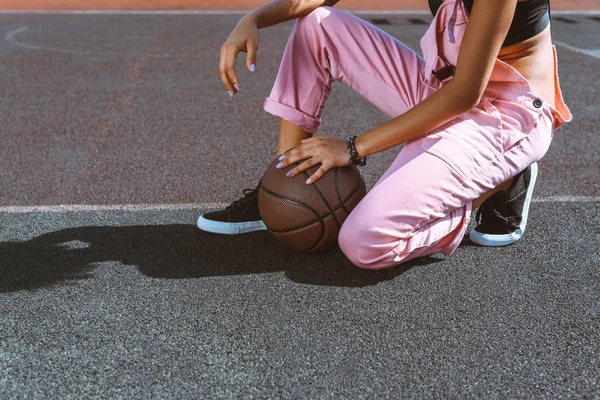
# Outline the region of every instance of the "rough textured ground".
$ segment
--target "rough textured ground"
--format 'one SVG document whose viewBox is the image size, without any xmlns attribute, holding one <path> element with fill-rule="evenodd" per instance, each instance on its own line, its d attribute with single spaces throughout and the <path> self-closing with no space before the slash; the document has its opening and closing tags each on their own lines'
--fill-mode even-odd
<svg viewBox="0 0 600 400">
<path fill-rule="evenodd" d="M 87 0 L 83 2 L 79 0 L 24 0 L 3 0 L 0 4 L 0 10 L 107 10 L 138 10 L 142 9 L 149 10 L 210 10 L 214 9 L 221 10 L 250 10 L 268 2 L 268 0 L 137 0 Z M 427 10 L 427 0 L 372 0 L 368 1 L 358 0 L 342 0 L 336 6 L 346 9 L 354 10 Z M 597 10 L 599 6 L 597 0 L 552 0 L 552 8 L 558 10 Z"/>
<path fill-rule="evenodd" d="M 551 150 L 540 163 L 540 177 L 525 239 L 506 249 L 477 248 L 466 240 L 452 257 L 433 256 L 382 272 L 358 271 L 337 251 L 321 255 L 299 255 L 288 252 L 264 232 L 231 238 L 204 234 L 193 226 L 202 208 L 177 210 L 177 203 L 228 202 L 256 183 L 276 150 L 277 121 L 260 109 L 275 76 L 291 23 L 263 31 L 257 73 L 240 72 L 243 92 L 231 100 L 217 77 L 218 48 L 236 21 L 236 16 L 10 15 L 0 15 L 0 182 L 0 207 L 69 204 L 171 204 L 171 210 L 135 212 L 120 211 L 0 213 L 0 398 L 47 397 L 186 398 L 326 398 L 407 397 L 424 398 L 594 398 L 600 396 L 600 241 L 599 164 L 598 105 L 599 59 L 559 46 L 560 69 L 565 97 L 575 116 L 574 122 L 557 132 Z M 361 134 L 386 119 L 380 112 L 344 86 L 336 85 L 327 107 L 322 135 Z M 599 49 L 597 16 L 560 16 L 554 22 L 554 39 L 585 49 Z M 415 48 L 429 20 L 422 15 L 371 16 L 381 27 Z M 395 149 L 374 157 L 362 174 L 371 186 L 395 156 Z"/>
</svg>

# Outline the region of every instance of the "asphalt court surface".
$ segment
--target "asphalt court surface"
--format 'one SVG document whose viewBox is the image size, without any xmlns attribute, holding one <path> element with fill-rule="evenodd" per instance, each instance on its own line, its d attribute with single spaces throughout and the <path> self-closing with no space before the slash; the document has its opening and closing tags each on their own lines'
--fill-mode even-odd
<svg viewBox="0 0 600 400">
<path fill-rule="evenodd" d="M 550 150 L 542 162 L 526 236 L 518 244 L 502 249 L 479 248 L 466 240 L 451 258 L 435 255 L 382 272 L 359 271 L 338 251 L 320 255 L 299 255 L 286 251 L 265 232 L 230 238 L 200 233 L 194 226 L 196 216 L 215 203 L 227 203 L 239 197 L 242 189 L 254 187 L 275 153 L 278 121 L 261 109 L 271 88 L 292 22 L 262 30 L 257 72 L 250 74 L 239 61 L 242 92 L 230 100 L 217 75 L 219 48 L 238 19 L 236 15 L 66 15 L 0 14 L 0 127 L 2 135 L 0 150 L 0 337 L 0 394 L 4 397 L 32 396 L 61 397 L 91 396 L 114 397 L 352 397 L 598 397 L 600 391 L 600 209 L 598 110 L 600 47 L 598 14 L 555 15 L 553 29 L 558 48 L 562 88 L 575 120 L 557 132 Z M 337 83 L 326 107 L 320 134 L 342 137 L 363 133 L 387 120 L 383 114 L 346 87 Z M 425 14 L 381 15 L 361 15 L 415 49 L 431 18 Z M 361 171 L 369 188 L 395 157 L 394 149 L 370 158 L 370 165 Z M 26 212 L 24 206 L 89 205 L 90 211 Z M 121 205 L 155 204 L 132 211 Z M 114 210 L 103 211 L 93 205 L 113 206 Z"/>
</svg>

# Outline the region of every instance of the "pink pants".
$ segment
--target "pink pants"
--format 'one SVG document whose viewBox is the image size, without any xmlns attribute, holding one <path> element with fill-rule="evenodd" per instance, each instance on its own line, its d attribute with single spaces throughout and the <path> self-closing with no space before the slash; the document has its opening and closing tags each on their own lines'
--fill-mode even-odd
<svg viewBox="0 0 600 400">
<path fill-rule="evenodd" d="M 532 91 L 528 82 L 511 66 L 498 60 L 482 101 L 478 106 L 421 138 L 406 143 L 393 163 L 343 224 L 339 237 L 339 245 L 348 258 L 359 267 L 373 269 L 387 268 L 411 259 L 436 253 L 452 254 L 462 240 L 469 222 L 473 200 L 514 176 L 544 156 L 551 142 L 554 130 L 572 118 L 562 98 L 556 73 L 556 110 L 546 103 Z M 391 118 L 399 116 L 440 88 L 442 84 L 432 72 L 443 67 L 445 61 L 455 66 L 468 15 L 461 1 L 445 0 L 421 42 L 424 58 L 389 35 L 355 16 L 331 7 L 321 7 L 297 21 L 289 40 L 273 90 L 265 102 L 265 110 L 313 133 L 319 128 L 322 112 L 333 82 L 342 81 L 366 98 Z"/>
</svg>

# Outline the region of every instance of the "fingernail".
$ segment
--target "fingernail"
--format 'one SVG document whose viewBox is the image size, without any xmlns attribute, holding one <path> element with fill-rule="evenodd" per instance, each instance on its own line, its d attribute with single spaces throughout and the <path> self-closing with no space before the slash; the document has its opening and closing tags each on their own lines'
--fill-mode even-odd
<svg viewBox="0 0 600 400">
<path fill-rule="evenodd" d="M 230 97 L 233 97 L 233 93 L 230 91 L 228 91 Z"/>
<path fill-rule="evenodd" d="M 290 177 L 293 173 L 293 171 L 291 170 L 287 172 L 286 175 L 286 176 Z"/>
<path fill-rule="evenodd" d="M 284 157 L 285 159 L 285 154 L 282 154 L 278 159 L 279 161 L 283 161 Z"/>
<path fill-rule="evenodd" d="M 306 184 L 311 184 L 312 183 L 312 179 L 310 177 L 306 182 Z"/>
<path fill-rule="evenodd" d="M 235 89 L 239 91 L 240 89 L 240 87 L 236 84 L 234 84 Z"/>
<path fill-rule="evenodd" d="M 283 166 L 283 162 L 281 162 L 277 164 L 276 167 L 277 169 L 281 169 Z"/>
<path fill-rule="evenodd" d="M 251 64 L 251 72 L 255 72 L 256 67 L 255 64 Z"/>
</svg>

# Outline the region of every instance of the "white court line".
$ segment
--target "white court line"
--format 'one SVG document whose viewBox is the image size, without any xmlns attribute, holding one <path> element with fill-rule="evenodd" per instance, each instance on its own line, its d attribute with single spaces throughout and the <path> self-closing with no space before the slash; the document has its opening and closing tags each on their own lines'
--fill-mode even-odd
<svg viewBox="0 0 600 400">
<path fill-rule="evenodd" d="M 534 197 L 531 202 L 538 203 L 600 203 L 600 197 L 584 196 L 549 196 L 549 197 L 535 199 Z"/>
<path fill-rule="evenodd" d="M 182 204 L 126 204 L 104 205 L 58 205 L 36 206 L 12 206 L 0 207 L 0 213 L 14 214 L 31 213 L 55 213 L 78 212 L 122 211 L 136 212 L 145 211 L 167 211 L 200 210 L 209 210 L 225 208 L 229 203 L 186 203 Z"/>
<path fill-rule="evenodd" d="M 561 47 L 563 47 L 569 50 L 583 54 L 600 59 L 600 49 L 584 49 L 573 46 L 563 42 L 557 41 L 553 41 L 553 43 Z"/>
<path fill-rule="evenodd" d="M 174 211 L 195 210 L 199 211 L 221 209 L 229 205 L 228 203 L 184 203 L 182 204 L 126 204 L 104 205 L 57 205 L 35 206 L 10 206 L 0 207 L 0 214 L 50 213 L 85 212 L 120 211 L 129 212 L 158 211 Z M 544 198 L 534 198 L 531 202 L 538 203 L 600 203 L 600 197 L 576 196 L 551 196 Z"/>
<path fill-rule="evenodd" d="M 169 58 L 198 58 L 203 56 L 200 54 L 192 54 L 160 53 L 128 53 L 110 52 L 82 50 L 76 50 L 66 49 L 42 45 L 28 43 L 18 40 L 17 36 L 29 30 L 28 26 L 23 26 L 7 33 L 4 37 L 5 40 L 13 45 L 23 48 L 33 50 L 53 52 L 82 55 L 107 56 L 138 57 Z"/>
<path fill-rule="evenodd" d="M 252 10 L 1 10 L 0 14 L 61 14 L 84 15 L 117 15 L 121 14 L 126 15 L 244 15 Z M 430 11 L 416 10 L 412 11 L 408 10 L 356 10 L 348 12 L 359 15 L 383 14 L 392 15 L 431 15 Z M 563 15 L 582 15 L 586 16 L 593 15 L 600 15 L 600 10 L 584 10 L 580 11 L 552 11 L 552 15 L 558 16 Z"/>
</svg>

